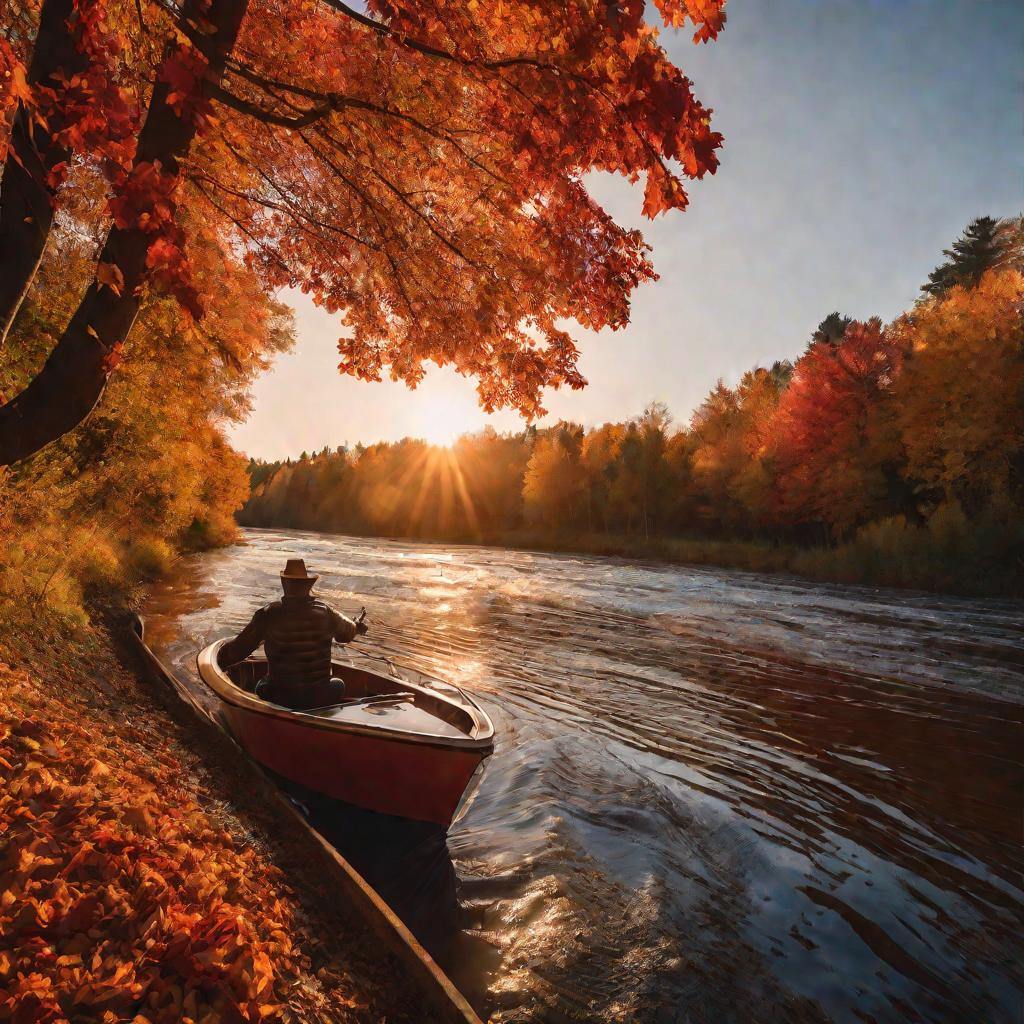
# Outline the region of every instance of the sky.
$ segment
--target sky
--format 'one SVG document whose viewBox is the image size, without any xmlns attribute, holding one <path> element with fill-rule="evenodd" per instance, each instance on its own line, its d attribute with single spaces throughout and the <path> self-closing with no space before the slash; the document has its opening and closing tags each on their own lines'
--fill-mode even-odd
<svg viewBox="0 0 1024 1024">
<path fill-rule="evenodd" d="M 817 323 L 833 309 L 857 317 L 890 319 L 913 303 L 922 282 L 966 224 L 979 215 L 1007 216 L 1024 210 L 1024 4 L 989 0 L 728 0 L 728 24 L 716 43 L 697 48 L 687 33 L 663 34 L 663 42 L 704 103 L 714 108 L 713 125 L 726 136 L 718 174 L 690 184 L 690 208 L 649 222 L 640 216 L 641 190 L 607 176 L 589 180 L 593 192 L 620 223 L 643 229 L 661 279 L 634 292 L 631 324 L 620 332 L 574 332 L 582 352 L 580 367 L 590 383 L 583 391 L 547 392 L 548 423 L 563 418 L 591 425 L 634 417 L 652 400 L 664 401 L 682 425 L 720 377 L 732 385 L 747 368 L 800 355 Z M 477 406 L 473 381 L 434 367 L 415 393 L 400 384 L 360 382 L 337 373 L 339 323 L 298 294 L 283 294 L 296 309 L 297 345 L 256 382 L 252 416 L 231 431 L 234 445 L 251 456 L 273 459 L 340 445 L 421 436 L 440 444 L 490 423 L 499 431 L 521 429 L 522 421 L 510 412 L 487 416 Z"/>
</svg>

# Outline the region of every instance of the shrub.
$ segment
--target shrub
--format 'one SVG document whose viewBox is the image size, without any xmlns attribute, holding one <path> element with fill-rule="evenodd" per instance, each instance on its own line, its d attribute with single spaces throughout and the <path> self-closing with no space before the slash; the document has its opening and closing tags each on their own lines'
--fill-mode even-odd
<svg viewBox="0 0 1024 1024">
<path fill-rule="evenodd" d="M 131 574 L 140 580 L 150 581 L 168 573 L 175 560 L 175 552 L 167 541 L 156 537 L 145 537 L 133 540 L 127 550 L 126 561 Z"/>
</svg>

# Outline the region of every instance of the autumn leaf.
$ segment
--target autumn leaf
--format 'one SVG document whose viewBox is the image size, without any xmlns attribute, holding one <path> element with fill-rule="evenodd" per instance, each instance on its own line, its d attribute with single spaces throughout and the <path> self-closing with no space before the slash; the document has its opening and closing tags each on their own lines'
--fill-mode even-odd
<svg viewBox="0 0 1024 1024">
<path fill-rule="evenodd" d="M 33 99 L 33 94 L 27 80 L 25 66 L 18 62 L 7 70 L 5 74 L 4 89 L 10 101 L 31 103 Z"/>
<path fill-rule="evenodd" d="M 120 295 L 124 287 L 124 277 L 119 267 L 115 263 L 101 262 L 97 265 L 96 278 L 97 283 L 102 287 L 109 287 L 116 295 Z"/>
</svg>

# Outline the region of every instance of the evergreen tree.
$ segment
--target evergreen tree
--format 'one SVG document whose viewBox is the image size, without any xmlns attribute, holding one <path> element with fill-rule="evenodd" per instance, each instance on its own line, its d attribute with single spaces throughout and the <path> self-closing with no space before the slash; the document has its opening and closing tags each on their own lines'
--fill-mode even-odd
<svg viewBox="0 0 1024 1024">
<path fill-rule="evenodd" d="M 789 360 L 775 360 L 767 372 L 775 381 L 780 391 L 785 389 L 788 385 L 792 377 L 794 370 L 794 364 Z"/>
<path fill-rule="evenodd" d="M 826 343 L 834 346 L 841 342 L 849 325 L 853 322 L 853 318 L 834 311 L 823 319 L 811 336 L 811 344 L 820 343 Z"/>
<path fill-rule="evenodd" d="M 947 259 L 930 273 L 928 282 L 922 286 L 922 291 L 930 296 L 941 296 L 951 288 L 958 285 L 974 288 L 986 271 L 1002 263 L 1010 242 L 1008 234 L 999 220 L 988 216 L 983 216 L 972 221 L 950 248 L 943 251 Z"/>
</svg>

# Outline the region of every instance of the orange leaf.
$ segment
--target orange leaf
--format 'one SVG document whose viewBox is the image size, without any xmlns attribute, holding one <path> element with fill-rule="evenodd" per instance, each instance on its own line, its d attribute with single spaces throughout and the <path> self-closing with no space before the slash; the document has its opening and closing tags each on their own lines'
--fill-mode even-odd
<svg viewBox="0 0 1024 1024">
<path fill-rule="evenodd" d="M 116 264 L 109 262 L 99 262 L 96 273 L 96 280 L 99 285 L 110 288 L 116 295 L 120 296 L 124 287 L 124 277 L 122 272 Z"/>
</svg>

